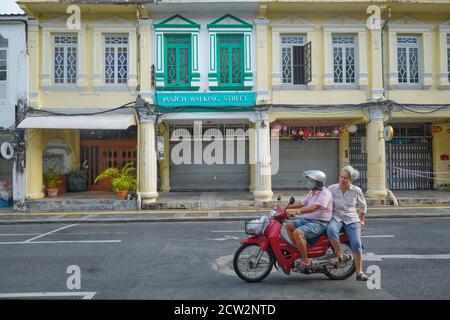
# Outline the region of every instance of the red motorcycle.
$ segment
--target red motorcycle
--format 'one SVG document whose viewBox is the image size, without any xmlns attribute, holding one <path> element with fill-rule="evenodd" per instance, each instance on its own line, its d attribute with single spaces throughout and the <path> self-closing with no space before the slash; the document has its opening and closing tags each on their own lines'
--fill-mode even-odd
<svg viewBox="0 0 450 320">
<path fill-rule="evenodd" d="M 300 258 L 300 253 L 296 247 L 289 242 L 281 232 L 285 220 L 289 218 L 285 210 L 295 202 L 295 198 L 291 197 L 288 206 L 284 209 L 279 206 L 273 209 L 270 218 L 265 216 L 258 220 L 246 221 L 245 226 L 246 233 L 249 237 L 241 241 L 241 245 L 235 253 L 233 261 L 234 270 L 239 277 L 245 281 L 250 282 L 256 282 L 261 281 L 267 277 L 272 270 L 273 266 L 278 270 L 279 266 L 284 273 L 288 275 L 292 272 L 298 272 L 306 274 L 321 273 L 334 280 L 342 280 L 351 276 L 355 271 L 355 266 L 352 258 L 350 245 L 348 237 L 344 234 L 340 234 L 340 238 L 341 250 L 349 259 L 342 261 L 337 264 L 333 264 L 329 261 L 334 257 L 334 251 L 326 235 L 322 235 L 314 239 L 308 240 L 308 257 L 311 258 L 311 266 L 300 269 L 295 268 L 294 262 Z"/>
</svg>

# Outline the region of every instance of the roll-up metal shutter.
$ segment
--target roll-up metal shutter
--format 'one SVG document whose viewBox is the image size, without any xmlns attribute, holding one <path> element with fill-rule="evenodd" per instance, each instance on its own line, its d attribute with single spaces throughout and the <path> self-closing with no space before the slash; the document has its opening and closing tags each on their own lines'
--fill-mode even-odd
<svg viewBox="0 0 450 320">
<path fill-rule="evenodd" d="M 306 189 L 306 181 L 302 174 L 306 170 L 317 169 L 323 171 L 327 176 L 327 180 L 326 185 L 337 183 L 338 179 L 339 154 L 338 153 L 339 143 L 337 139 L 324 139 L 322 140 L 316 139 L 298 141 L 282 140 L 279 141 L 279 168 L 278 173 L 272 176 L 272 189 Z"/>
<path fill-rule="evenodd" d="M 248 190 L 249 186 L 248 141 L 233 142 L 234 148 L 234 160 L 230 161 L 230 153 L 227 160 L 227 151 L 226 142 L 223 140 L 223 164 L 210 164 L 206 163 L 202 156 L 201 164 L 194 164 L 194 141 L 190 141 L 191 149 L 191 164 L 184 163 L 178 164 L 174 163 L 172 156 L 172 150 L 179 142 L 171 142 L 170 147 L 171 160 L 170 161 L 170 182 L 171 190 L 176 191 L 193 191 L 198 190 L 202 191 L 215 190 Z M 205 148 L 213 142 L 210 141 L 202 141 L 202 155 L 204 154 Z M 239 152 L 241 161 L 238 162 L 238 153 Z M 242 150 L 245 150 L 245 155 L 242 155 Z"/>
</svg>

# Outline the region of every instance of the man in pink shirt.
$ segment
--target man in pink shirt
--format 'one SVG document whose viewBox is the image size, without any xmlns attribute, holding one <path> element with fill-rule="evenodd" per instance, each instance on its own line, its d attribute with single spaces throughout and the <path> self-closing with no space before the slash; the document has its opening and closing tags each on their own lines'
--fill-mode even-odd
<svg viewBox="0 0 450 320">
<path fill-rule="evenodd" d="M 326 232 L 328 223 L 332 219 L 333 203 L 332 193 L 324 186 L 326 179 L 326 175 L 322 171 L 316 170 L 309 170 L 304 172 L 304 175 L 307 179 L 307 187 L 310 191 L 305 199 L 296 203 L 289 207 L 287 211 L 289 217 L 302 214 L 301 218 L 294 219 L 288 222 L 287 227 L 287 233 L 290 241 L 296 245 L 301 254 L 300 266 L 296 266 L 302 269 L 312 264 L 307 255 L 307 240 L 318 237 Z"/>
</svg>

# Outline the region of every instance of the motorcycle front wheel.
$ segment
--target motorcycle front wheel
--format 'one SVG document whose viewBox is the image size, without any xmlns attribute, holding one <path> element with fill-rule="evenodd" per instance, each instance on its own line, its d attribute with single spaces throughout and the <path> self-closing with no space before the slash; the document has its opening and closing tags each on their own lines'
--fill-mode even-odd
<svg viewBox="0 0 450 320">
<path fill-rule="evenodd" d="M 256 244 L 244 244 L 239 247 L 234 256 L 233 262 L 233 266 L 236 273 L 241 279 L 247 282 L 257 282 L 261 281 L 268 276 L 272 269 L 274 264 L 274 256 L 270 250 L 262 251 L 260 247 Z M 262 255 L 261 256 L 258 263 L 256 263 L 258 255 Z"/>
</svg>

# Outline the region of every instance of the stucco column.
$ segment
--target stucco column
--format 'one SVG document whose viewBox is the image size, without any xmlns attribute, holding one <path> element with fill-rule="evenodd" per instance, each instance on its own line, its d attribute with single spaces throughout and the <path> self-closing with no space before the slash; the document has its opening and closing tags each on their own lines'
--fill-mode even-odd
<svg viewBox="0 0 450 320">
<path fill-rule="evenodd" d="M 254 125 L 250 123 L 248 132 L 249 154 L 249 173 L 250 177 L 249 186 L 249 190 L 250 192 L 254 192 L 255 188 L 255 164 L 256 160 L 255 151 L 255 132 Z"/>
<path fill-rule="evenodd" d="M 385 199 L 387 194 L 386 187 L 386 165 L 385 142 L 383 138 L 384 121 L 383 116 L 383 109 L 374 108 L 370 110 L 370 120 L 367 126 L 366 133 L 367 131 L 367 161 L 368 183 L 366 193 L 368 197 L 372 198 Z"/>
<path fill-rule="evenodd" d="M 139 171 L 138 169 L 139 177 L 139 192 L 140 192 L 143 204 L 155 202 L 158 196 L 157 189 L 157 158 L 155 146 L 155 128 L 154 119 L 141 120 L 139 127 Z"/>
<path fill-rule="evenodd" d="M 339 169 L 342 170 L 345 166 L 349 165 L 349 135 L 348 131 L 344 131 L 340 136 L 339 143 Z"/>
<path fill-rule="evenodd" d="M 39 47 L 39 24 L 37 20 L 31 19 L 28 22 L 28 40 L 29 72 L 28 79 L 29 89 L 29 93 L 28 106 L 33 108 L 37 108 L 39 104 L 39 80 L 40 76 L 39 71 L 39 60 L 40 56 Z"/>
<path fill-rule="evenodd" d="M 159 129 L 161 134 L 163 135 L 164 141 L 164 150 L 165 156 L 163 160 L 159 160 L 160 178 L 160 183 L 161 183 L 160 187 L 161 191 L 166 192 L 170 192 L 170 147 L 169 149 L 170 137 L 169 129 L 168 125 L 161 124 Z"/>
<path fill-rule="evenodd" d="M 257 75 L 256 73 L 257 101 L 259 103 L 264 103 L 270 100 L 269 93 L 269 57 L 268 34 L 268 25 L 270 22 L 270 20 L 262 19 L 255 19 L 256 29 L 256 41 L 257 39 L 256 48 L 256 70 L 258 70 Z"/>
<path fill-rule="evenodd" d="M 270 143 L 270 128 L 269 121 L 265 120 L 263 125 L 261 120 L 257 120 L 255 124 L 255 145 L 256 149 L 255 156 L 256 154 L 255 173 L 255 184 L 253 193 L 256 201 L 271 201 L 273 194 L 271 187 L 271 166 Z"/>
<path fill-rule="evenodd" d="M 441 127 L 442 131 L 434 133 L 432 133 L 433 137 L 432 141 L 433 159 L 433 167 L 435 172 L 436 172 L 434 181 L 433 186 L 434 189 L 443 189 L 443 185 L 447 184 L 448 187 L 450 185 L 450 160 L 441 159 L 441 155 L 450 155 L 450 134 L 447 130 L 447 128 L 450 128 L 450 122 L 445 123 L 438 123 L 434 125 L 440 127 Z M 448 190 L 449 187 L 444 188 Z"/>
<path fill-rule="evenodd" d="M 377 100 L 383 97 L 384 92 L 383 83 L 383 76 L 382 53 L 381 47 L 382 37 L 381 30 L 374 29 L 370 31 L 370 45 L 371 65 L 369 69 L 370 73 L 371 81 L 371 86 L 369 96 L 369 100 Z"/>
<path fill-rule="evenodd" d="M 43 139 L 42 130 L 36 129 L 29 129 L 27 132 L 26 164 L 26 198 L 29 200 L 41 199 L 45 196 L 43 192 L 43 148 L 42 141 Z"/>
<path fill-rule="evenodd" d="M 140 95 L 146 100 L 151 103 L 153 103 L 151 88 L 151 67 L 152 63 L 151 59 L 152 45 L 152 33 L 151 29 L 152 21 L 151 19 L 139 19 L 139 40 L 140 50 L 141 54 L 138 68 L 139 76 Z"/>
</svg>

